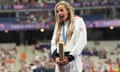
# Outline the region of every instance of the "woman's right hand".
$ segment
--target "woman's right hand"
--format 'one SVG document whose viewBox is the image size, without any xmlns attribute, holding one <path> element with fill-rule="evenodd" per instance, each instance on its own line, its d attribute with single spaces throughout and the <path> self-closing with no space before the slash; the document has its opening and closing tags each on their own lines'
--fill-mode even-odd
<svg viewBox="0 0 120 72">
<path fill-rule="evenodd" d="M 57 56 L 56 61 L 57 64 L 63 66 L 61 65 L 65 65 L 68 64 L 68 60 L 66 56 L 63 60 L 60 60 L 59 56 L 58 58 Z"/>
<path fill-rule="evenodd" d="M 55 60 L 58 65 L 60 65 L 62 62 L 58 56 L 56 59 L 57 60 Z"/>
</svg>

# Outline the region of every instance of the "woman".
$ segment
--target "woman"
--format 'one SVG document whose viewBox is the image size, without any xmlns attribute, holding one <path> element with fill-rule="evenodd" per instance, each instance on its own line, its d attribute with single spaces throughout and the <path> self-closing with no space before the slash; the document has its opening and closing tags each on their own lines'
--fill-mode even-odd
<svg viewBox="0 0 120 72">
<path fill-rule="evenodd" d="M 60 68 L 58 67 L 63 66 L 64 66 L 64 72 L 82 72 L 82 64 L 81 60 L 80 55 L 84 47 L 86 46 L 87 42 L 87 38 L 86 29 L 83 19 L 81 17 L 75 16 L 74 15 L 73 9 L 70 4 L 64 1 L 61 1 L 57 3 L 55 7 L 55 11 L 56 21 L 55 27 L 53 35 L 51 42 L 51 50 L 52 58 L 55 60 L 56 64 L 55 72 L 60 72 Z M 58 45 L 59 41 L 63 40 L 65 45 L 64 50 L 64 54 L 65 56 L 63 60 L 61 61 L 59 58 L 59 50 Z"/>
</svg>

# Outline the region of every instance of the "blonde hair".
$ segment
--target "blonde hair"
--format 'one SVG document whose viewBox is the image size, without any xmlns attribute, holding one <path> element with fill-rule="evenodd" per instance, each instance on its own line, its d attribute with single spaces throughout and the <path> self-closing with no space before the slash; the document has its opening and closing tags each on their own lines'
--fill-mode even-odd
<svg viewBox="0 0 120 72">
<path fill-rule="evenodd" d="M 68 2 L 64 1 L 61 1 L 57 3 L 55 7 L 55 13 L 56 21 L 56 25 L 55 25 L 57 28 L 56 35 L 57 33 L 56 38 L 56 45 L 58 43 L 60 35 L 62 24 L 61 24 L 58 16 L 57 15 L 56 10 L 57 12 L 57 7 L 60 5 L 64 5 L 64 6 L 69 12 L 69 21 L 67 33 L 67 42 L 69 42 L 72 36 L 73 31 L 74 27 L 73 23 L 74 21 L 73 16 L 74 18 L 74 9 L 73 8 Z"/>
</svg>

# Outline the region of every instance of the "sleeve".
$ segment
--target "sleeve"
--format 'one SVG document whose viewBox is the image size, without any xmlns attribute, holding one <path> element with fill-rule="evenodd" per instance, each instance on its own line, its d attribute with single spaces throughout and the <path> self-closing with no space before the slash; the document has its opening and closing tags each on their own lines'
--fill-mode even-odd
<svg viewBox="0 0 120 72">
<path fill-rule="evenodd" d="M 74 56 L 75 57 L 80 55 L 84 47 L 86 46 L 87 42 L 87 36 L 86 27 L 84 22 L 82 18 L 80 19 L 76 22 L 75 31 L 77 34 L 76 33 L 77 37 L 76 35 L 77 39 L 76 44 L 75 44 L 73 49 L 71 50 L 70 55 Z"/>
</svg>

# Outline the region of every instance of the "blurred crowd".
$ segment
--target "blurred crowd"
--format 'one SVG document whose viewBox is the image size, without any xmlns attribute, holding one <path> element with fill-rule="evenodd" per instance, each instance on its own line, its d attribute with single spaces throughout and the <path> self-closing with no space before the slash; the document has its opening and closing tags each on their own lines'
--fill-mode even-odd
<svg viewBox="0 0 120 72">
<path fill-rule="evenodd" d="M 7 24 L 12 23 L 12 24 L 14 23 L 19 24 L 17 23 L 26 24 L 32 24 L 36 23 L 47 24 L 53 24 L 55 23 L 54 10 L 53 10 L 56 3 L 57 2 L 61 0 L 0 0 L 0 10 L 7 10 L 8 10 L 8 12 L 6 11 L 6 14 L 4 14 L 4 12 L 5 11 L 1 12 L 0 23 L 9 23 Z M 112 4 L 114 6 L 119 6 L 120 4 L 120 0 L 101 0 L 103 1 L 99 0 L 65 0 L 71 3 L 75 8 L 86 7 L 94 7 L 105 6 L 109 7 L 110 6 L 111 8 Z M 101 11 L 103 10 L 99 10 L 98 13 L 93 13 L 90 11 L 85 10 L 87 11 L 84 12 L 85 14 L 81 16 L 86 20 L 96 20 L 105 19 L 109 17 L 111 18 L 111 14 L 108 12 L 107 14 L 107 10 L 104 12 Z M 74 12 L 78 15 L 80 15 L 80 10 L 77 10 Z M 9 12 L 10 9 L 11 12 L 11 10 L 15 10 L 15 12 L 16 13 Z M 119 15 L 115 15 L 117 16 L 118 19 L 119 17 Z M 16 10 L 22 10 L 17 12 Z M 34 9 L 32 10 L 27 10 L 29 9 Z"/>
<path fill-rule="evenodd" d="M 83 49 L 85 50 L 82 51 L 82 55 L 81 58 L 82 56 L 83 68 L 83 72 L 120 72 L 120 56 L 119 43 L 114 50 L 110 51 L 112 50 L 108 50 L 108 48 L 104 47 L 106 48 L 99 48 L 99 49 L 94 47 L 94 48 L 87 47 Z M 32 71 L 36 72 L 37 71 L 50 72 L 54 72 L 54 70 L 55 64 L 53 60 L 50 56 L 50 52 L 49 48 L 47 49 L 48 48 L 43 48 L 42 49 L 41 44 L 38 40 L 35 44 L 35 46 L 33 50 L 33 55 L 34 53 L 35 57 L 31 65 L 32 65 L 32 69 L 35 69 Z M 50 63 L 50 67 L 49 65 Z"/>
<path fill-rule="evenodd" d="M 22 59 L 21 64 L 20 68 L 21 67 L 22 68 L 18 71 L 21 72 L 54 72 L 55 64 L 55 63 L 51 57 L 50 56 L 50 51 L 47 45 L 46 46 L 42 46 L 40 42 L 37 40 L 34 44 L 34 46 L 32 52 L 32 53 L 34 56 L 31 62 L 28 62 L 26 58 Z"/>
<path fill-rule="evenodd" d="M 55 3 L 61 0 L 0 0 L 0 9 L 22 9 L 37 8 L 41 8 L 44 7 L 42 8 L 47 7 L 54 7 Z M 112 0 L 101 0 L 103 1 L 99 0 L 65 0 L 71 3 L 73 3 L 73 6 L 81 7 L 92 6 L 107 6 L 116 5 L 120 5 L 120 0 L 114 0 L 116 1 Z M 75 3 L 77 4 L 74 4 Z"/>
<path fill-rule="evenodd" d="M 32 12 L 26 11 L 27 12 L 23 12 L 19 13 L 19 17 L 17 18 L 17 22 L 15 23 L 19 23 L 26 24 L 24 23 L 30 24 L 34 24 L 38 23 L 45 24 L 49 24 L 51 22 L 55 22 L 52 12 L 46 11 L 36 11 Z"/>
<path fill-rule="evenodd" d="M 13 67 L 14 69 L 14 65 L 16 58 L 17 52 L 16 48 L 7 49 L 3 48 L 0 48 L 0 72 L 14 72 Z"/>
<path fill-rule="evenodd" d="M 94 48 L 89 48 L 91 49 L 85 48 L 82 53 L 83 57 L 82 55 L 83 61 L 83 70 L 84 68 L 83 72 L 120 72 L 120 52 L 117 52 L 117 50 L 112 51 L 114 52 L 109 52 L 109 49 L 108 52 L 105 48 L 103 49 L 97 50 Z"/>
<path fill-rule="evenodd" d="M 53 59 L 51 58 L 50 51 L 50 46 L 46 44 L 42 44 L 38 39 L 34 44 L 34 45 L 31 50 L 30 52 L 28 49 L 29 53 L 28 53 L 31 56 L 29 57 L 28 57 L 27 53 L 18 51 L 17 50 L 16 48 L 7 49 L 1 48 L 0 53 L 0 72 L 16 72 L 14 71 L 15 69 L 13 68 L 17 67 L 15 68 L 19 67 L 18 72 L 54 72 L 55 67 L 55 63 Z M 82 51 L 82 55 L 81 58 L 82 56 L 83 68 L 83 72 L 120 72 L 120 46 L 119 43 L 116 47 L 116 48 L 109 49 L 108 47 L 102 48 L 93 47 L 93 48 L 88 46 Z M 16 57 L 18 56 L 18 52 L 20 54 L 20 57 Z M 16 65 L 16 62 L 20 63 Z M 30 59 L 29 61 L 28 58 Z M 27 48 L 29 49 L 31 48 Z M 32 56 L 33 54 L 33 58 Z"/>
</svg>

